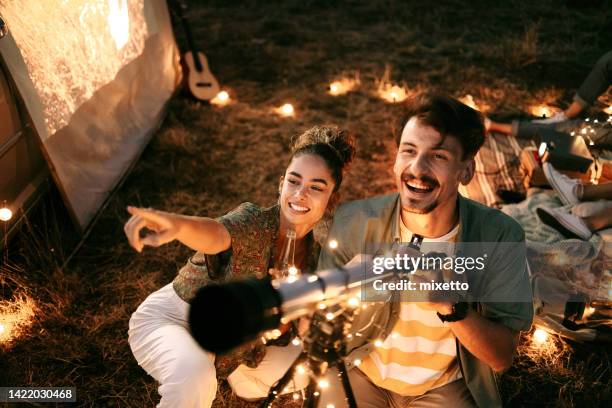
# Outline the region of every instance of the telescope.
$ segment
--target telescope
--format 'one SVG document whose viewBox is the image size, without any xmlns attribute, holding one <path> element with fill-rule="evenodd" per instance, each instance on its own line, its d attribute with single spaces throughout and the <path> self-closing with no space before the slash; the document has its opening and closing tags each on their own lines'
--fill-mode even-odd
<svg viewBox="0 0 612 408">
<path fill-rule="evenodd" d="M 372 258 L 347 266 L 319 271 L 313 274 L 304 274 L 297 278 L 292 276 L 282 279 L 250 279 L 218 284 L 211 284 L 199 289 L 191 303 L 189 314 L 189 323 L 192 335 L 201 347 L 213 353 L 224 353 L 250 340 L 263 331 L 275 329 L 282 323 L 286 323 L 311 313 L 322 303 L 329 306 L 360 297 L 362 288 L 376 280 L 389 281 L 397 276 L 396 270 L 388 270 L 382 273 L 373 273 Z M 417 254 L 423 238 L 415 234 L 410 244 L 402 247 L 399 252 Z"/>
</svg>

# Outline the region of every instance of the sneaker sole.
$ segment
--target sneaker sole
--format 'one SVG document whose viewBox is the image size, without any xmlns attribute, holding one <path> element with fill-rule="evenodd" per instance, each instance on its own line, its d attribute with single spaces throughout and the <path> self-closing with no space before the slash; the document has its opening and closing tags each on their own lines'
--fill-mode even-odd
<svg viewBox="0 0 612 408">
<path fill-rule="evenodd" d="M 541 208 L 537 208 L 536 211 L 538 216 L 543 223 L 553 228 L 562 234 L 566 238 L 573 238 L 583 240 L 587 240 L 591 237 L 587 238 L 581 236 L 569 229 L 553 216 Z"/>
</svg>

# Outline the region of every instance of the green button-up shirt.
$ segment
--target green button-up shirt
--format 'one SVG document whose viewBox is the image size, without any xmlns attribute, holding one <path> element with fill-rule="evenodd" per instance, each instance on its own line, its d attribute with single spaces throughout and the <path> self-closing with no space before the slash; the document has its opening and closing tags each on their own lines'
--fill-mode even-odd
<svg viewBox="0 0 612 408">
<path fill-rule="evenodd" d="M 363 253 L 366 247 L 370 251 L 378 245 L 387 247 L 400 240 L 399 226 L 400 202 L 398 193 L 347 203 L 337 210 L 327 240 L 337 240 L 337 248 L 322 247 L 318 270 L 343 266 L 356 255 Z M 494 299 L 486 302 L 474 301 L 469 305 L 482 316 L 493 321 L 499 322 L 516 331 L 529 330 L 533 317 L 533 308 L 530 282 L 526 258 L 522 256 L 508 256 L 501 244 L 497 250 L 494 246 L 487 263 L 489 270 L 473 276 L 467 275 L 468 282 L 482 297 Z M 524 231 L 516 221 L 498 210 L 484 206 L 459 195 L 458 200 L 460 219 L 460 235 L 457 244 L 460 252 L 462 243 L 488 243 L 487 248 L 491 251 L 491 243 L 518 243 L 524 246 Z M 396 324 L 401 304 L 394 298 L 386 302 L 372 302 L 355 317 L 347 349 L 349 353 L 346 362 L 348 369 L 353 367 L 352 361 L 366 357 L 373 349 L 372 340 L 386 338 Z M 494 372 L 488 365 L 474 356 L 457 340 L 457 355 L 463 376 L 474 399 L 479 407 L 493 407 L 502 406 Z M 463 245 L 473 250 L 476 245 Z M 520 299 L 519 303 L 509 299 Z"/>
</svg>

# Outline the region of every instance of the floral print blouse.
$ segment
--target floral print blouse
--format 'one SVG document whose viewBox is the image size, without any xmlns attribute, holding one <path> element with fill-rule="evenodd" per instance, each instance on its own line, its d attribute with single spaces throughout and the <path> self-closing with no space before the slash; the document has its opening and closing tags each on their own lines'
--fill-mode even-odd
<svg viewBox="0 0 612 408">
<path fill-rule="evenodd" d="M 252 203 L 246 202 L 218 219 L 227 229 L 231 237 L 231 249 L 215 255 L 208 255 L 198 252 L 190 258 L 186 265 L 182 267 L 173 282 L 173 287 L 179 297 L 188 302 L 194 297 L 198 289 L 210 282 L 219 282 L 250 277 L 265 278 L 268 274 L 268 270 L 273 267 L 276 256 L 276 246 L 280 224 L 280 209 L 278 205 L 263 209 Z M 217 376 L 225 379 L 239 364 L 243 363 L 250 367 L 256 367 L 264 357 L 266 348 L 261 341 L 258 339 L 237 348 L 222 356 L 217 355 L 215 361 Z M 321 245 L 315 239 L 315 235 L 312 231 L 307 237 L 310 241 L 303 273 L 313 273 L 316 269 Z"/>
<path fill-rule="evenodd" d="M 273 267 L 276 254 L 276 246 L 280 224 L 279 205 L 263 208 L 247 201 L 217 220 L 225 226 L 231 237 L 231 249 L 215 255 L 208 255 L 198 252 L 190 258 L 186 265 L 182 267 L 173 282 L 173 287 L 180 298 L 188 302 L 194 297 L 197 290 L 208 283 L 213 281 L 217 282 L 250 277 L 262 278 L 268 276 L 268 270 Z M 311 242 L 304 273 L 311 273 L 315 271 L 321 246 L 314 238 L 312 231 L 307 237 Z"/>
</svg>

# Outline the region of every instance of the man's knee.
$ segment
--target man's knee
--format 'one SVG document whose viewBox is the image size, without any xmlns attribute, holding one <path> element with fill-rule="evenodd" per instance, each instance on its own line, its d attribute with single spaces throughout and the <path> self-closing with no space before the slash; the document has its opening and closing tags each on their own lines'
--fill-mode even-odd
<svg viewBox="0 0 612 408">
<path fill-rule="evenodd" d="M 173 371 L 167 374 L 159 388 L 159 393 L 162 397 L 159 407 L 173 406 L 179 407 L 209 407 L 214 399 L 217 391 L 217 381 L 214 363 L 214 358 L 210 355 L 204 354 L 201 356 L 183 356 L 175 361 L 169 369 Z"/>
</svg>

